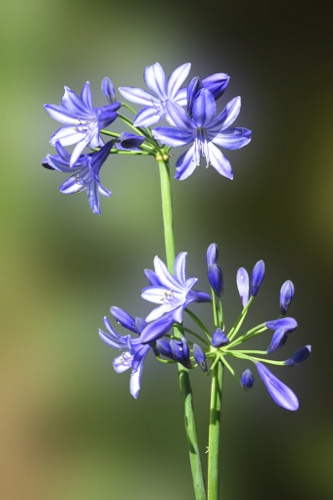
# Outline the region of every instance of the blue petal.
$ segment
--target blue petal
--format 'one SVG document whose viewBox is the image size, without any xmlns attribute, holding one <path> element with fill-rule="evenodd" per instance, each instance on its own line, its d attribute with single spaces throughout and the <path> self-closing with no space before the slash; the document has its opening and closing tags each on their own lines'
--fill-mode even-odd
<svg viewBox="0 0 333 500">
<path fill-rule="evenodd" d="M 252 388 L 254 384 L 255 380 L 254 376 L 251 370 L 250 369 L 246 369 L 242 374 L 240 378 L 240 382 L 242 387 L 246 390 L 248 390 Z"/>
<path fill-rule="evenodd" d="M 195 169 L 197 165 L 195 161 L 195 145 L 192 145 L 190 149 L 179 157 L 176 163 L 176 173 L 174 177 L 179 180 L 184 180 L 192 174 Z"/>
<path fill-rule="evenodd" d="M 114 306 L 110 307 L 110 311 L 114 319 L 125 328 L 137 334 L 137 330 L 135 321 L 133 317 L 124 310 L 118 307 Z"/>
<path fill-rule="evenodd" d="M 199 78 L 200 77 L 194 77 L 189 83 L 187 87 L 187 112 L 191 115 L 192 113 L 193 101 L 195 97 L 202 88 L 202 84 Z"/>
<path fill-rule="evenodd" d="M 128 352 L 124 352 L 113 360 L 113 364 L 114 370 L 118 373 L 122 373 L 132 367 L 133 355 Z"/>
<path fill-rule="evenodd" d="M 174 147 L 182 146 L 192 142 L 193 138 L 192 132 L 188 132 L 187 130 L 183 130 L 178 128 L 162 127 L 156 127 L 152 132 L 154 138 L 169 146 Z"/>
<path fill-rule="evenodd" d="M 167 111 L 176 127 L 189 133 L 193 134 L 194 130 L 197 128 L 196 124 L 180 105 L 170 101 L 167 101 L 166 105 Z"/>
<path fill-rule="evenodd" d="M 166 338 L 161 338 L 156 341 L 156 346 L 159 352 L 164 356 L 169 358 L 173 358 L 170 344 L 170 340 Z"/>
<path fill-rule="evenodd" d="M 160 338 L 164 336 L 170 329 L 174 323 L 174 318 L 170 315 L 166 315 L 147 325 L 147 326 L 142 332 L 140 338 L 141 343 L 144 344 L 155 341 Z"/>
<path fill-rule="evenodd" d="M 145 275 L 148 282 L 150 286 L 160 286 L 161 284 L 156 274 L 156 273 L 149 269 L 145 269 L 144 272 Z"/>
<path fill-rule="evenodd" d="M 233 178 L 233 174 L 230 162 L 216 146 L 212 143 L 208 143 L 209 152 L 209 156 L 210 162 L 217 172 L 222 175 L 232 180 Z"/>
<path fill-rule="evenodd" d="M 119 90 L 124 97 L 131 102 L 134 102 L 138 104 L 150 107 L 158 106 L 161 102 L 148 92 L 144 90 L 139 88 L 129 87 L 120 87 Z"/>
<path fill-rule="evenodd" d="M 93 213 L 100 215 L 101 215 L 100 206 L 100 202 L 98 192 L 98 186 L 97 182 L 92 182 L 87 188 L 88 200 Z"/>
<path fill-rule="evenodd" d="M 222 111 L 213 122 L 210 127 L 210 131 L 217 133 L 230 127 L 237 117 L 240 111 L 241 107 L 241 97 L 236 97 L 229 102 Z"/>
<path fill-rule="evenodd" d="M 117 349 L 123 349 L 128 347 L 129 336 L 123 337 L 122 338 L 118 340 L 111 335 L 102 331 L 103 330 L 99 329 L 99 335 L 101 339 L 102 340 L 111 347 Z"/>
<path fill-rule="evenodd" d="M 265 274 L 265 264 L 263 260 L 259 260 L 255 265 L 252 272 L 251 279 L 251 296 L 254 296 L 253 297 L 257 295 L 262 285 Z"/>
<path fill-rule="evenodd" d="M 90 120 L 95 116 L 95 111 L 87 106 L 85 104 L 79 96 L 73 91 L 69 88 L 65 86 L 65 93 L 62 99 L 62 103 L 72 114 L 78 118 Z"/>
<path fill-rule="evenodd" d="M 162 100 L 166 99 L 167 97 L 166 83 L 166 79 L 164 71 L 161 65 L 157 62 L 151 66 L 146 66 L 144 74 L 144 79 L 148 87 Z"/>
<path fill-rule="evenodd" d="M 203 350 L 199 345 L 194 343 L 193 346 L 193 353 L 195 360 L 204 372 L 206 373 L 208 370 L 205 352 Z"/>
<path fill-rule="evenodd" d="M 88 108 L 92 108 L 92 98 L 90 86 L 90 82 L 88 80 L 84 85 L 81 92 L 81 98 L 83 102 Z"/>
<path fill-rule="evenodd" d="M 295 291 L 295 289 L 293 283 L 289 280 L 287 280 L 282 286 L 280 292 L 280 311 L 282 315 L 285 315 L 288 310 L 294 295 Z"/>
<path fill-rule="evenodd" d="M 241 148 L 248 144 L 251 140 L 251 136 L 252 132 L 248 129 L 239 127 L 230 128 L 221 133 L 218 134 L 211 140 L 216 144 L 227 149 L 232 150 L 236 150 Z"/>
<path fill-rule="evenodd" d="M 171 74 L 168 80 L 167 89 L 167 94 L 170 99 L 174 99 L 177 93 L 187 77 L 190 71 L 191 67 L 191 63 L 185 63 L 174 70 Z"/>
<path fill-rule="evenodd" d="M 218 247 L 216 243 L 211 243 L 213 244 L 210 244 L 207 250 L 206 257 L 207 267 L 209 267 L 209 266 L 217 263 L 218 257 Z"/>
<path fill-rule="evenodd" d="M 133 123 L 135 127 L 147 127 L 152 125 L 158 122 L 165 113 L 163 109 L 162 110 L 160 106 L 156 107 L 150 106 L 151 107 L 146 107 L 139 111 L 139 112 L 136 116 Z"/>
<path fill-rule="evenodd" d="M 209 90 L 205 89 L 201 89 L 195 97 L 193 101 L 192 113 L 194 121 L 195 121 L 198 127 L 204 127 L 210 124 L 216 113 L 216 102 L 213 95 Z"/>
<path fill-rule="evenodd" d="M 142 374 L 144 362 L 146 356 L 150 348 L 150 346 L 145 346 L 136 357 L 140 358 L 139 364 L 135 370 L 133 369 L 131 374 L 130 383 L 130 392 L 132 396 L 136 399 L 137 398 L 139 394 Z"/>
<path fill-rule="evenodd" d="M 72 126 L 65 126 L 67 127 L 62 127 L 55 132 L 51 137 L 50 142 L 53 146 L 55 146 L 57 141 L 58 141 L 64 146 L 66 146 L 74 144 L 82 140 L 86 135 L 86 134 L 79 132 Z"/>
<path fill-rule="evenodd" d="M 55 120 L 65 124 L 72 125 L 72 126 L 76 124 L 77 120 L 77 118 L 71 114 L 71 113 L 61 106 L 54 105 L 50 104 L 46 104 L 45 103 L 44 108 L 49 115 Z"/>
<path fill-rule="evenodd" d="M 174 263 L 174 275 L 177 280 L 181 282 L 183 286 L 186 286 L 186 262 L 187 252 L 182 252 L 177 255 L 177 256 Z"/>
<path fill-rule="evenodd" d="M 291 389 L 283 383 L 265 366 L 261 363 L 257 362 L 256 365 L 258 372 L 270 395 L 276 404 L 290 411 L 294 411 L 298 410 L 299 406 L 299 402 L 297 397 Z"/>
<path fill-rule="evenodd" d="M 273 330 L 282 329 L 286 330 L 286 331 L 290 332 L 296 329 L 298 325 L 296 320 L 294 318 L 288 317 L 284 317 L 286 318 L 282 318 L 275 320 L 273 320 L 266 322 L 266 327 Z"/>
</svg>

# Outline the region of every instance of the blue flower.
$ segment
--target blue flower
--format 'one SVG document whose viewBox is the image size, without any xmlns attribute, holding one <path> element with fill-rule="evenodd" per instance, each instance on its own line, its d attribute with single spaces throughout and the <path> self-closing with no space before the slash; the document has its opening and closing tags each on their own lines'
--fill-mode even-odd
<svg viewBox="0 0 333 500">
<path fill-rule="evenodd" d="M 148 270 L 145 272 L 151 286 L 145 288 L 142 292 L 142 298 L 146 300 L 160 305 L 152 311 L 146 318 L 147 322 L 153 321 L 165 315 L 177 322 L 182 322 L 182 315 L 185 308 L 192 302 L 207 302 L 211 301 L 211 297 L 207 294 L 203 292 L 192 290 L 193 286 L 197 283 L 198 279 L 193 277 L 186 280 L 186 252 L 180 252 L 176 258 L 174 264 L 174 275 L 172 275 L 163 262 L 156 256 L 154 262 L 155 272 Z"/>
<path fill-rule="evenodd" d="M 65 194 L 70 194 L 79 193 L 85 190 L 87 191 L 89 204 L 93 212 L 100 215 L 100 208 L 99 193 L 108 198 L 112 193 L 101 184 L 99 178 L 99 172 L 101 167 L 108 157 L 113 143 L 113 141 L 108 142 L 96 153 L 81 156 L 73 167 L 70 166 L 70 155 L 62 146 L 58 140 L 55 145 L 58 155 L 48 155 L 41 164 L 47 168 L 51 168 L 62 172 L 71 174 L 69 178 L 63 182 L 60 187 L 60 191 Z"/>
<path fill-rule="evenodd" d="M 282 315 L 285 315 L 288 310 L 294 295 L 295 291 L 295 289 L 293 283 L 289 280 L 287 280 L 282 286 L 280 292 L 280 311 Z"/>
<path fill-rule="evenodd" d="M 297 397 L 291 389 L 283 383 L 265 366 L 261 363 L 257 361 L 256 366 L 259 374 L 270 395 L 276 404 L 290 411 L 294 411 L 298 410 L 299 406 L 299 402 Z"/>
<path fill-rule="evenodd" d="M 186 179 L 200 163 L 201 156 L 205 156 L 207 168 L 210 164 L 223 176 L 232 179 L 233 175 L 230 163 L 216 145 L 232 150 L 241 148 L 251 141 L 251 131 L 245 128 L 235 127 L 230 127 L 238 116 L 241 106 L 240 97 L 235 98 L 227 104 L 223 111 L 216 118 L 216 102 L 213 94 L 208 90 L 203 88 L 194 96 L 191 117 L 177 103 L 167 102 L 166 107 L 171 119 L 175 123 L 175 128 L 167 127 L 158 127 L 153 130 L 153 137 L 171 147 L 183 146 L 194 142 L 189 150 L 180 156 L 176 163 L 176 179 L 181 180 Z"/>
<path fill-rule="evenodd" d="M 244 308 L 247 304 L 249 300 L 250 287 L 249 282 L 249 276 L 245 268 L 242 267 L 238 269 L 237 274 L 236 281 L 238 290 L 242 303 L 242 304 Z"/>
<path fill-rule="evenodd" d="M 119 91 L 129 101 L 146 106 L 136 115 L 134 122 L 135 126 L 147 127 L 159 121 L 165 115 L 169 113 L 166 107 L 166 102 L 174 102 L 181 106 L 186 106 L 186 89 L 180 89 L 188 75 L 191 67 L 191 63 L 186 63 L 180 66 L 173 71 L 167 81 L 164 70 L 160 64 L 157 62 L 151 66 L 147 66 L 144 73 L 144 77 L 146 84 L 152 93 L 146 91 L 139 88 L 127 87 L 120 87 Z"/>
<path fill-rule="evenodd" d="M 133 397 L 137 398 L 139 394 L 144 361 L 151 347 L 150 345 L 144 345 L 140 342 L 140 338 L 132 339 L 130 335 L 122 336 L 114 330 L 107 317 L 104 317 L 104 323 L 108 333 L 99 329 L 100 338 L 111 347 L 125 352 L 114 359 L 113 364 L 114 368 L 117 373 L 122 373 L 130 368 L 132 369 L 130 381 L 130 392 Z M 134 319 L 125 311 L 119 308 L 111 308 L 111 312 L 115 319 L 125 327 L 140 334 L 143 329 L 147 323 L 141 318 Z"/>
<path fill-rule="evenodd" d="M 102 84 L 102 91 L 111 104 L 98 108 L 94 108 L 92 104 L 92 99 L 90 87 L 90 83 L 87 81 L 83 87 L 80 97 L 69 88 L 65 86 L 65 92 L 60 105 L 47 104 L 43 106 L 50 116 L 61 123 L 66 124 L 52 136 L 50 142 L 54 147 L 58 140 L 62 146 L 77 144 L 71 155 L 70 162 L 71 167 L 78 161 L 81 154 L 86 146 L 93 148 L 102 147 L 104 143 L 100 137 L 100 130 L 111 124 L 117 117 L 117 111 L 122 104 L 114 101 L 115 97 L 114 89 L 112 83 L 108 78 L 104 78 Z"/>
</svg>

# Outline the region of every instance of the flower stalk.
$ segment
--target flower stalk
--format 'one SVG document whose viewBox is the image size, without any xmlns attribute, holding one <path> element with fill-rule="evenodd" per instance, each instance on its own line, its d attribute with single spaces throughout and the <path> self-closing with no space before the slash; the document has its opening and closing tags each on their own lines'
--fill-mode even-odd
<svg viewBox="0 0 333 500">
<path fill-rule="evenodd" d="M 207 499 L 199 449 L 193 404 L 193 396 L 188 371 L 185 367 L 178 363 L 177 365 L 178 371 L 179 385 L 183 407 L 185 428 L 187 438 L 192 476 L 196 500 L 205 500 Z M 160 177 L 161 195 L 165 245 L 167 265 L 170 271 L 172 271 L 175 258 L 175 250 L 174 231 L 172 201 L 169 165 L 167 157 L 164 157 L 162 152 L 158 158 L 158 162 Z M 179 332 L 175 329 L 175 335 L 180 337 Z"/>
</svg>

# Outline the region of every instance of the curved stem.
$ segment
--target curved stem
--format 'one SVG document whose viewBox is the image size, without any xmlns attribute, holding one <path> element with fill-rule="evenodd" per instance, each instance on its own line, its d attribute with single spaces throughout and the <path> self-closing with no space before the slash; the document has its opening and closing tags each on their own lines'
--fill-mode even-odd
<svg viewBox="0 0 333 500">
<path fill-rule="evenodd" d="M 208 500 L 218 500 L 219 480 L 219 447 L 220 425 L 221 413 L 222 395 L 223 373 L 224 368 L 220 359 L 214 368 L 211 389 L 210 414 L 209 434 L 208 453 Z"/>
<path fill-rule="evenodd" d="M 177 363 L 179 383 L 184 415 L 185 428 L 187 439 L 189 452 L 189 456 L 196 500 L 207 500 L 199 450 L 196 427 L 193 404 L 193 398 L 189 376 L 187 369 L 181 365 Z M 172 273 L 175 257 L 175 249 L 173 219 L 172 201 L 168 160 L 162 154 L 158 159 L 160 178 L 164 232 L 167 265 Z M 175 330 L 175 335 L 179 337 L 179 331 Z"/>
</svg>

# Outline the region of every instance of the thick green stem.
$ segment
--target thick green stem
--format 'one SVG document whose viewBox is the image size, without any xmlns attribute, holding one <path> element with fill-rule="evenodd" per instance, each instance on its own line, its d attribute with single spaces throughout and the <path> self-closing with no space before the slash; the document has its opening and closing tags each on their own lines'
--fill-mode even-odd
<svg viewBox="0 0 333 500">
<path fill-rule="evenodd" d="M 193 399 L 188 370 L 180 364 L 177 364 L 180 390 L 184 414 L 185 428 L 189 451 L 189 456 L 196 500 L 207 500 L 199 450 L 193 404 Z M 173 219 L 172 201 L 170 181 L 170 175 L 168 162 L 168 158 L 161 153 L 157 160 L 159 166 L 161 190 L 165 245 L 167 264 L 168 268 L 172 273 L 175 257 L 175 249 Z"/>
<path fill-rule="evenodd" d="M 223 373 L 224 368 L 222 362 L 219 360 L 214 368 L 211 389 L 210 414 L 209 434 L 208 453 L 208 500 L 218 500 L 219 496 L 219 445 L 220 427 L 221 413 L 222 395 Z"/>
</svg>

